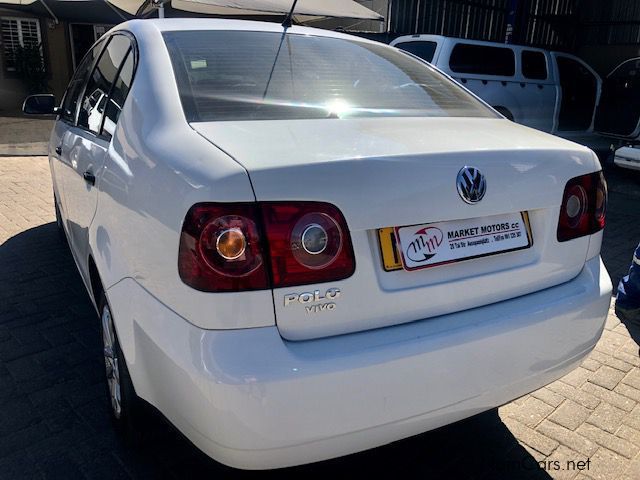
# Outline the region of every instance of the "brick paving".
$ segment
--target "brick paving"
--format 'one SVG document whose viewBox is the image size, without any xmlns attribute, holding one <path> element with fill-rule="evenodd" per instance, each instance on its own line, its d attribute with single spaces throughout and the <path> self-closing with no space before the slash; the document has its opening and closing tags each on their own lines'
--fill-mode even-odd
<svg viewBox="0 0 640 480">
<path fill-rule="evenodd" d="M 624 325 L 610 312 L 601 342 L 581 366 L 559 381 L 496 410 L 447 427 L 368 452 L 305 467 L 275 472 L 250 473 L 233 471 L 206 458 L 167 425 L 159 421 L 142 448 L 134 450 L 121 443 L 111 427 L 104 392 L 98 322 L 66 246 L 59 239 L 55 228 L 48 165 L 44 157 L 0 158 L 0 478 L 102 478 L 269 477 L 298 476 L 312 473 L 364 475 L 391 468 L 404 477 L 503 479 L 640 479 L 640 330 Z M 603 249 L 604 258 L 615 282 L 625 273 L 634 246 L 640 239 L 640 178 L 614 172 L 609 217 Z M 566 470 L 567 461 L 576 466 Z"/>
</svg>

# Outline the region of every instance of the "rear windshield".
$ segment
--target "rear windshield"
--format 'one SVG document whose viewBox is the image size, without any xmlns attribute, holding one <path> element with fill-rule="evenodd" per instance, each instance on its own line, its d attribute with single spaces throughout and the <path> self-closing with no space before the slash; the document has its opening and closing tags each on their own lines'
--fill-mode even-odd
<svg viewBox="0 0 640 480">
<path fill-rule="evenodd" d="M 493 112 L 461 88 L 423 62 L 388 46 L 335 38 L 268 32 L 229 31 L 180 31 L 163 33 L 173 66 L 184 110 L 189 121 L 219 121 L 332 118 L 385 116 L 471 117 L 496 117 Z"/>
</svg>

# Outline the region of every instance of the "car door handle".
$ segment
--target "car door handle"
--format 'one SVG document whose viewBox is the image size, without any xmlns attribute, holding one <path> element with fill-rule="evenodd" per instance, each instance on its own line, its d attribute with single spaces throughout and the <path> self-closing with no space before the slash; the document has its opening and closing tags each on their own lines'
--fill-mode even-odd
<svg viewBox="0 0 640 480">
<path fill-rule="evenodd" d="M 62 153 L 62 146 L 60 145 L 61 146 L 57 146 L 55 149 L 56 154 L 61 155 Z"/>
<path fill-rule="evenodd" d="M 96 185 L 95 184 L 96 179 L 94 174 L 93 173 L 89 171 L 85 171 L 83 175 L 83 177 L 86 182 L 92 186 Z"/>
</svg>

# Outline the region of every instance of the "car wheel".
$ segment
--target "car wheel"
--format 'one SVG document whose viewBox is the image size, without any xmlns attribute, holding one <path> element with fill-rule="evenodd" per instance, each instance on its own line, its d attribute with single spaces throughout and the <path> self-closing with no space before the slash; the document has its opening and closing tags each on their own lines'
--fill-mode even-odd
<svg viewBox="0 0 640 480">
<path fill-rule="evenodd" d="M 138 445 L 142 439 L 146 429 L 147 420 L 143 402 L 136 394 L 118 339 L 114 325 L 112 312 L 103 293 L 99 307 L 101 323 L 101 329 L 103 344 L 103 353 L 106 373 L 108 401 L 113 422 L 119 432 L 128 443 Z"/>
</svg>

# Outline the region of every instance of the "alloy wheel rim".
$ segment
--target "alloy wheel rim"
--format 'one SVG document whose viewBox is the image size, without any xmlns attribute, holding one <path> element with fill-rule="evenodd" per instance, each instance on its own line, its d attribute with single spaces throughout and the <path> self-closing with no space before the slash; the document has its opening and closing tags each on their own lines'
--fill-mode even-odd
<svg viewBox="0 0 640 480">
<path fill-rule="evenodd" d="M 116 418 L 120 418 L 122 410 L 121 405 L 121 395 L 120 374 L 119 370 L 118 359 L 115 353 L 115 333 L 109 307 L 105 306 L 103 310 L 101 319 L 102 323 L 103 350 L 105 363 L 109 394 L 113 413 Z"/>
</svg>

